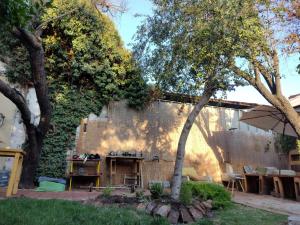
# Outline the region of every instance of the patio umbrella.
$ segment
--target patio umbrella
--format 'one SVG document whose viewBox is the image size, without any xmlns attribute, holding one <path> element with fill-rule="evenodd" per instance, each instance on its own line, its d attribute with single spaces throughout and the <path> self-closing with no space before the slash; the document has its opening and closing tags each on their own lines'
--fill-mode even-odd
<svg viewBox="0 0 300 225">
<path fill-rule="evenodd" d="M 260 106 L 255 107 L 246 112 L 243 112 L 242 117 L 241 115 L 240 121 L 241 121 L 250 125 L 267 131 L 270 130 L 286 135 L 291 136 L 298 137 L 296 133 L 290 124 L 286 119 L 286 118 L 280 111 L 275 108 L 271 106 L 264 105 L 260 105 Z"/>
</svg>

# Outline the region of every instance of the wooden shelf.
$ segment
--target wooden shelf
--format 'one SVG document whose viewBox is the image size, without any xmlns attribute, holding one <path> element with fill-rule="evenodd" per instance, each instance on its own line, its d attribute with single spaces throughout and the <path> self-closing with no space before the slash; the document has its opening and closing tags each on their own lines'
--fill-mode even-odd
<svg viewBox="0 0 300 225">
<path fill-rule="evenodd" d="M 67 176 L 72 177 L 70 176 L 75 177 L 99 177 L 102 175 L 100 174 L 90 175 L 86 175 L 74 174 L 70 174 Z"/>
</svg>

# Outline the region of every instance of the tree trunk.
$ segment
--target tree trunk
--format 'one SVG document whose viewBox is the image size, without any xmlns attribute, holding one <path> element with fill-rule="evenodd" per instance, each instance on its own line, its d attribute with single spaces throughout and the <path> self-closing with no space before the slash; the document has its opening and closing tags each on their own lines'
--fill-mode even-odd
<svg viewBox="0 0 300 225">
<path fill-rule="evenodd" d="M 174 170 L 174 172 L 172 182 L 172 189 L 171 198 L 175 200 L 179 199 L 180 192 L 182 180 L 182 170 L 184 162 L 185 150 L 186 142 L 192 126 L 196 118 L 199 114 L 202 109 L 208 102 L 213 93 L 214 92 L 211 89 L 205 90 L 200 100 L 194 107 L 192 111 L 189 115 L 186 121 L 182 130 L 178 144 L 176 159 Z"/>
<path fill-rule="evenodd" d="M 22 175 L 20 185 L 23 188 L 33 188 L 34 186 L 34 182 L 36 170 L 38 166 L 42 145 L 43 137 L 42 137 L 36 132 L 36 128 L 32 125 L 31 127 L 27 128 L 28 144 L 26 148 L 25 147 L 26 154 L 24 158 Z"/>
<path fill-rule="evenodd" d="M 29 53 L 29 57 L 31 68 L 32 73 L 31 77 L 35 90 L 40 110 L 40 120 L 37 126 L 32 125 L 30 120 L 24 121 L 22 110 L 21 113 L 26 129 L 28 144 L 26 148 L 26 155 L 24 159 L 22 175 L 21 180 L 21 184 L 25 187 L 33 187 L 34 183 L 35 173 L 38 165 L 43 142 L 43 140 L 48 130 L 50 125 L 51 111 L 51 107 L 49 98 L 48 93 L 48 89 L 45 71 L 45 67 L 44 50 L 42 44 L 41 38 L 30 32 L 24 29 L 20 28 L 15 28 L 12 32 L 14 36 L 18 38 L 26 48 Z M 18 108 L 20 107 L 16 104 Z"/>
</svg>

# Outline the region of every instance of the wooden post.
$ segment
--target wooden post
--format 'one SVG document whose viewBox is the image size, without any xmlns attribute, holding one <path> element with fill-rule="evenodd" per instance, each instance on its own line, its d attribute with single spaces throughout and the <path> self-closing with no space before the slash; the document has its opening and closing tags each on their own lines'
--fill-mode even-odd
<svg viewBox="0 0 300 225">
<path fill-rule="evenodd" d="M 9 182 L 6 193 L 6 196 L 9 197 L 13 194 L 13 189 L 15 184 L 16 176 L 18 170 L 18 166 L 20 154 L 18 153 L 16 153 L 14 159 L 12 168 L 10 176 Z"/>
<path fill-rule="evenodd" d="M 15 180 L 13 189 L 13 193 L 11 194 L 16 194 L 18 189 L 18 186 L 20 179 L 22 171 L 23 156 L 20 153 L 19 157 L 18 166 Z"/>
<path fill-rule="evenodd" d="M 72 177 L 73 173 L 73 162 L 71 159 L 70 164 L 70 174 L 69 187 L 69 191 L 73 190 L 72 189 L 72 179 L 73 175 Z"/>
<path fill-rule="evenodd" d="M 294 177 L 294 184 L 295 188 L 296 200 L 299 201 L 300 201 L 300 177 Z"/>
</svg>

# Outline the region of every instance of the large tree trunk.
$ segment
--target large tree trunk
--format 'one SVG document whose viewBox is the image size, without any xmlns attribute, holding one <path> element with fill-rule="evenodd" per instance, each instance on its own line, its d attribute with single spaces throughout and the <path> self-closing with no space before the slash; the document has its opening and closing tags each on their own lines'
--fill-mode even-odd
<svg viewBox="0 0 300 225">
<path fill-rule="evenodd" d="M 192 126 L 196 118 L 199 114 L 202 109 L 208 102 L 210 98 L 213 94 L 213 90 L 212 89 L 208 89 L 206 90 L 205 90 L 200 100 L 194 107 L 192 111 L 189 115 L 185 123 L 180 136 L 178 144 L 176 160 L 175 164 L 173 177 L 172 182 L 172 189 L 171 198 L 175 200 L 179 199 L 180 192 L 182 180 L 182 170 L 184 162 L 185 150 L 186 142 L 190 132 Z"/>
<path fill-rule="evenodd" d="M 23 168 L 20 187 L 25 188 L 30 188 L 34 187 L 34 183 L 36 170 L 37 169 L 40 157 L 42 146 L 43 137 L 39 135 L 34 126 L 32 125 L 32 126 L 27 128 L 28 144 L 25 150 L 26 154 L 24 158 Z"/>
<path fill-rule="evenodd" d="M 40 119 L 39 123 L 36 127 L 32 124 L 26 126 L 27 137 L 28 141 L 28 145 L 26 149 L 26 157 L 24 158 L 24 162 L 22 174 L 21 183 L 24 187 L 32 187 L 34 184 L 35 173 L 38 165 L 43 142 L 43 140 L 49 128 L 50 124 L 51 108 L 50 101 L 48 95 L 48 88 L 46 79 L 45 68 L 44 50 L 42 45 L 41 38 L 23 29 L 15 29 L 13 33 L 24 45 L 27 49 L 29 53 L 29 57 L 32 73 L 32 79 L 36 94 L 40 110 Z"/>
</svg>

